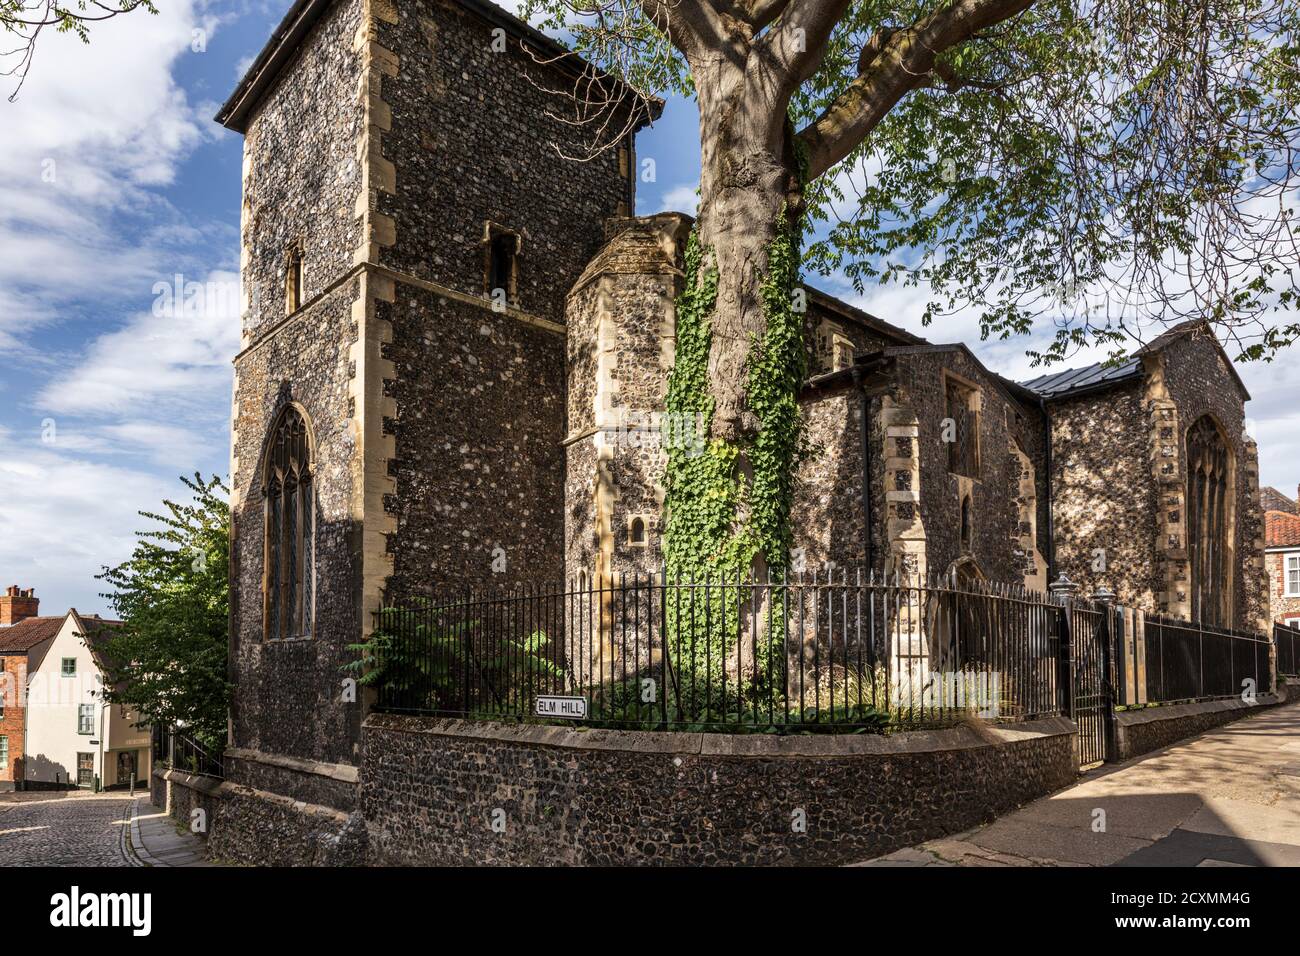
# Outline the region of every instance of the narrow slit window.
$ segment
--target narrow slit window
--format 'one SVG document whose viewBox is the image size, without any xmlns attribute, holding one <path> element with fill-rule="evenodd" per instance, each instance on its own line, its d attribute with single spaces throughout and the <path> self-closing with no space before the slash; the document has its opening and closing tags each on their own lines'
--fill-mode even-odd
<svg viewBox="0 0 1300 956">
<path fill-rule="evenodd" d="M 514 284 L 516 264 L 517 238 L 514 234 L 502 232 L 493 235 L 489 247 L 488 294 L 494 298 L 504 296 L 507 302 L 514 297 Z"/>
<path fill-rule="evenodd" d="M 965 496 L 961 502 L 960 525 L 960 542 L 962 551 L 968 554 L 972 549 L 972 540 L 973 536 L 972 529 L 971 504 L 970 496 Z"/>
<path fill-rule="evenodd" d="M 1213 419 L 1204 415 L 1192 425 L 1187 434 L 1186 444 L 1188 463 L 1187 494 L 1187 548 L 1191 574 L 1191 597 L 1193 620 L 1215 626 L 1228 626 L 1231 620 L 1233 571 L 1229 561 L 1230 529 L 1228 518 L 1231 501 L 1230 449 Z"/>
<path fill-rule="evenodd" d="M 300 308 L 303 300 L 304 276 L 303 251 L 298 245 L 289 250 L 286 261 L 286 303 L 287 313 L 291 314 Z"/>
<path fill-rule="evenodd" d="M 953 474 L 973 478 L 979 478 L 979 456 L 978 439 L 979 427 L 978 396 L 974 389 L 955 381 L 949 380 L 946 385 L 946 405 L 947 417 L 943 439 L 947 442 L 949 471 Z"/>
</svg>

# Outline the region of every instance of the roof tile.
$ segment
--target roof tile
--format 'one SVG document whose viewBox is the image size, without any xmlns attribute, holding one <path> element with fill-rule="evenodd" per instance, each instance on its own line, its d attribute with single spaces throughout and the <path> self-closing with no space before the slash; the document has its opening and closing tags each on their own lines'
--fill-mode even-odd
<svg viewBox="0 0 1300 956">
<path fill-rule="evenodd" d="M 47 617 L 35 617 L 27 618 L 9 627 L 0 629 L 0 653 L 25 653 L 38 644 L 57 635 L 67 615 Z"/>
<path fill-rule="evenodd" d="M 1265 515 L 1265 539 L 1266 547 L 1300 547 L 1300 515 L 1290 514 L 1279 511 L 1268 511 Z"/>
</svg>

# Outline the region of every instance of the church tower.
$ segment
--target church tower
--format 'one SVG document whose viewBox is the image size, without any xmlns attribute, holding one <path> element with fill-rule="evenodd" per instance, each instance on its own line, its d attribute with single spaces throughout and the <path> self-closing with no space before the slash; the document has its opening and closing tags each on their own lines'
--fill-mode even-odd
<svg viewBox="0 0 1300 956">
<path fill-rule="evenodd" d="M 661 533 L 665 452 L 662 442 L 664 405 L 675 345 L 675 301 L 683 283 L 682 260 L 691 219 L 681 214 L 669 213 L 610 223 L 611 238 L 588 265 L 570 293 L 566 311 L 568 404 L 565 530 L 567 576 L 575 585 L 603 581 L 617 585 L 620 578 L 662 570 Z"/>
<path fill-rule="evenodd" d="M 228 790 L 213 837 L 215 851 L 237 860 L 275 816 L 279 834 L 269 858 L 288 864 L 355 860 L 363 830 L 356 812 L 364 694 L 344 672 L 382 605 L 444 586 L 481 585 L 522 573 L 557 580 L 563 569 L 565 295 L 604 240 L 604 222 L 633 209 L 633 134 L 649 117 L 623 108 L 611 127 L 626 133 L 588 159 L 590 131 L 567 122 L 574 104 L 564 95 L 590 67 L 548 38 L 485 0 L 297 0 L 216 118 L 245 137 L 241 226 L 242 341 L 235 365 L 232 446 L 231 730 L 226 762 Z"/>
</svg>

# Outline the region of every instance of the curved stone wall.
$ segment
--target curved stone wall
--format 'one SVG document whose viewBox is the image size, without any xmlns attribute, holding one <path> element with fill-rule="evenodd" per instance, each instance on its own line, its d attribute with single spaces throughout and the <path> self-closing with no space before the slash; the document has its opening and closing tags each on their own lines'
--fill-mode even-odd
<svg viewBox="0 0 1300 956">
<path fill-rule="evenodd" d="M 1061 718 L 999 727 L 973 724 L 937 731 L 889 735 L 749 736 L 597 730 L 550 726 L 500 724 L 373 714 L 364 722 L 361 797 L 370 864 L 618 865 L 637 864 L 833 864 L 853 862 L 977 825 L 1032 799 L 1070 784 L 1077 774 L 1072 751 L 1073 723 Z"/>
</svg>

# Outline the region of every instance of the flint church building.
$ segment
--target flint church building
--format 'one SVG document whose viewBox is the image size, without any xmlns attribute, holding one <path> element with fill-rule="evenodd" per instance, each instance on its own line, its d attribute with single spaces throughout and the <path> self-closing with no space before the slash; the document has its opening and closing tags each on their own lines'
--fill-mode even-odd
<svg viewBox="0 0 1300 956">
<path fill-rule="evenodd" d="M 635 219 L 636 119 L 625 115 L 626 138 L 587 162 L 574 161 L 589 133 L 563 120 L 584 62 L 486 0 L 297 0 L 217 118 L 243 136 L 242 343 L 234 364 L 232 479 L 232 712 L 217 852 L 232 859 L 314 863 L 360 860 L 366 829 L 359 813 L 366 697 L 350 695 L 341 675 L 384 601 L 448 585 L 577 580 L 659 567 L 662 453 L 654 439 L 674 350 L 674 310 L 690 218 L 669 213 Z M 810 454 L 800 467 L 795 522 L 806 567 L 864 566 L 1042 587 L 1064 574 L 1087 591 L 1108 586 L 1126 605 L 1236 627 L 1259 628 L 1268 615 L 1255 446 L 1243 431 L 1246 390 L 1212 333 L 1195 323 L 1171 329 L 1120 366 L 1077 369 L 1018 384 L 996 375 L 962 344 L 934 344 L 826 295 L 808 289 L 809 376 L 802 397 Z"/>
</svg>

